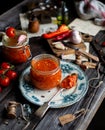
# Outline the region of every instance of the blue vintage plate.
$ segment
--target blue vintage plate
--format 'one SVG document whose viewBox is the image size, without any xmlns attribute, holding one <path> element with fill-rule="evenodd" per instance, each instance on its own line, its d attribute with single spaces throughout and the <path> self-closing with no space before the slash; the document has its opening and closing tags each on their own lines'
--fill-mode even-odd
<svg viewBox="0 0 105 130">
<path fill-rule="evenodd" d="M 51 108 L 60 108 L 69 106 L 79 101 L 86 93 L 88 89 L 88 84 L 87 79 L 83 71 L 76 65 L 72 63 L 61 60 L 60 62 L 63 74 L 62 79 L 66 76 L 71 73 L 76 73 L 78 74 L 78 78 L 76 90 L 73 94 L 72 92 L 74 91 L 75 87 L 72 88 L 64 91 L 57 95 L 50 104 L 49 104 Z M 23 96 L 30 102 L 37 105 L 41 105 L 45 102 L 49 100 L 56 92 L 58 89 L 57 87 L 50 90 L 45 91 L 37 89 L 27 82 L 25 80 L 24 76 L 29 75 L 30 71 L 30 67 L 29 67 L 25 69 L 20 77 L 19 86 L 20 89 Z"/>
</svg>

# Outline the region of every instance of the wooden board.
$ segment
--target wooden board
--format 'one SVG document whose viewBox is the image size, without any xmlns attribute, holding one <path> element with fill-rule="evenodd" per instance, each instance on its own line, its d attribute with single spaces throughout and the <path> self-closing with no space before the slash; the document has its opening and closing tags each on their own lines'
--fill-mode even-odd
<svg viewBox="0 0 105 130">
<path fill-rule="evenodd" d="M 75 54 L 75 50 L 76 48 L 80 48 L 81 49 L 86 50 L 86 47 L 84 43 L 82 42 L 79 44 L 78 45 L 76 44 L 70 43 L 72 44 L 68 43 L 70 44 L 66 46 L 68 48 L 63 50 L 62 49 L 58 49 L 53 46 L 52 43 L 53 42 L 52 39 L 48 39 L 49 46 L 50 46 L 54 54 L 56 54 L 57 57 L 58 55 L 58 57 L 62 55 L 62 54 L 65 55 L 71 54 Z M 75 49 L 73 49 L 74 47 Z"/>
</svg>

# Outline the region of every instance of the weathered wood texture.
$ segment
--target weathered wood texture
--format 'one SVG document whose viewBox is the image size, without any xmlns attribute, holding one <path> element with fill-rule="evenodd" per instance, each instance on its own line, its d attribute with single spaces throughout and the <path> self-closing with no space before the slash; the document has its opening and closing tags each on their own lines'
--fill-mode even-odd
<svg viewBox="0 0 105 130">
<path fill-rule="evenodd" d="M 104 73 L 101 72 L 101 76 L 99 80 L 95 80 L 92 82 L 92 86 L 95 87 L 99 82 L 99 81 L 103 80 L 103 84 L 99 87 L 97 88 L 93 88 L 89 86 L 89 89 L 86 95 L 78 102 L 70 106 L 64 108 L 56 109 L 49 109 L 45 116 L 43 118 L 38 125 L 37 124 L 36 130 L 86 130 L 86 129 L 94 116 L 99 107 L 103 100 L 105 96 L 105 78 Z M 28 62 L 22 64 L 16 65 L 16 70 L 18 73 L 18 77 L 17 81 L 13 82 L 7 89 L 6 87 L 4 92 L 3 90 L 3 93 L 0 93 L 0 130 L 22 130 L 26 123 L 27 122 L 21 119 L 22 118 L 9 119 L 7 118 L 5 110 L 5 104 L 9 101 L 15 101 L 19 102 L 23 104 L 29 104 L 31 107 L 33 111 L 37 110 L 38 106 L 32 104 L 26 100 L 24 98 L 21 94 L 21 93 L 18 87 L 19 79 L 19 77 L 22 72 L 26 67 L 30 65 L 30 61 L 26 61 Z M 2 30 L 6 29 L 4 28 L 11 25 L 15 27 L 20 28 L 19 15 L 19 14 L 22 10 L 23 6 L 30 0 L 24 0 L 22 3 L 18 4 L 18 5 L 7 12 L 0 16 L 0 26 L 1 30 Z M 53 54 L 53 53 L 46 40 L 45 40 L 41 38 L 36 38 L 32 37 L 34 38 L 30 38 L 29 42 L 32 54 L 32 56 L 43 53 L 48 53 Z M 79 110 L 81 109 L 82 108 L 88 109 L 88 111 L 86 114 L 86 115 L 80 117 L 74 121 L 65 125 L 63 127 L 59 125 L 59 122 L 58 117 L 65 114 L 70 113 L 74 113 Z M 88 79 L 92 78 L 97 76 L 97 70 L 95 69 L 87 69 L 85 72 Z M 32 124 L 37 123 L 40 121 L 34 118 L 31 121 Z M 96 55 L 98 54 L 93 50 L 92 46 L 91 45 L 90 48 L 90 52 Z M 17 111 L 17 117 L 19 116 L 21 112 L 19 108 Z M 3 48 L 0 48 L 0 57 L 2 57 L 2 54 L 1 49 Z M 8 121 L 8 125 L 5 124 L 5 121 Z M 0 58 L 0 62 L 2 62 L 2 58 Z M 104 69 L 104 66 L 100 67 Z M 31 130 L 31 128 L 28 128 L 28 130 Z"/>
</svg>

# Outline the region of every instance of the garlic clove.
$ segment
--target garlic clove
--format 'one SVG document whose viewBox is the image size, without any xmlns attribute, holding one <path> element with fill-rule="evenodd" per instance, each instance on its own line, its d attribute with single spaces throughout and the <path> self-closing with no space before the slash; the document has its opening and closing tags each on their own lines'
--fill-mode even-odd
<svg viewBox="0 0 105 130">
<path fill-rule="evenodd" d="M 68 48 L 66 47 L 65 47 L 63 43 L 59 42 L 53 42 L 52 45 L 57 49 L 59 49 L 64 50 Z"/>
</svg>

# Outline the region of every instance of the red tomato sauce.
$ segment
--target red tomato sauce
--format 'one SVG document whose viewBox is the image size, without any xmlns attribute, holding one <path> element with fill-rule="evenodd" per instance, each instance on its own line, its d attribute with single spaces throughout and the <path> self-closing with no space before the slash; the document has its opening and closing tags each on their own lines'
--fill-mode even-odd
<svg viewBox="0 0 105 130">
<path fill-rule="evenodd" d="M 32 67 L 30 71 L 31 79 L 32 82 L 34 86 L 38 88 L 43 90 L 47 90 L 55 87 L 60 83 L 61 79 L 61 70 L 57 62 L 52 59 L 48 58 L 44 59 L 41 59 L 35 62 L 36 61 L 32 61 L 31 63 Z"/>
<path fill-rule="evenodd" d="M 69 75 L 64 79 L 63 80 L 61 84 L 62 87 L 68 89 L 69 89 L 76 86 L 77 82 L 77 77 L 78 79 L 77 74 L 71 74 L 73 75 Z"/>
<path fill-rule="evenodd" d="M 36 64 L 34 66 L 35 69 L 41 71 L 51 71 L 57 68 L 58 66 L 58 64 L 54 61 L 50 59 L 43 59 L 41 60 L 36 62 Z"/>
<path fill-rule="evenodd" d="M 21 63 L 26 62 L 31 55 L 30 48 L 29 46 L 26 46 L 18 48 L 13 48 L 3 47 L 3 52 L 4 58 L 8 60 L 9 62 L 14 63 Z"/>
</svg>

